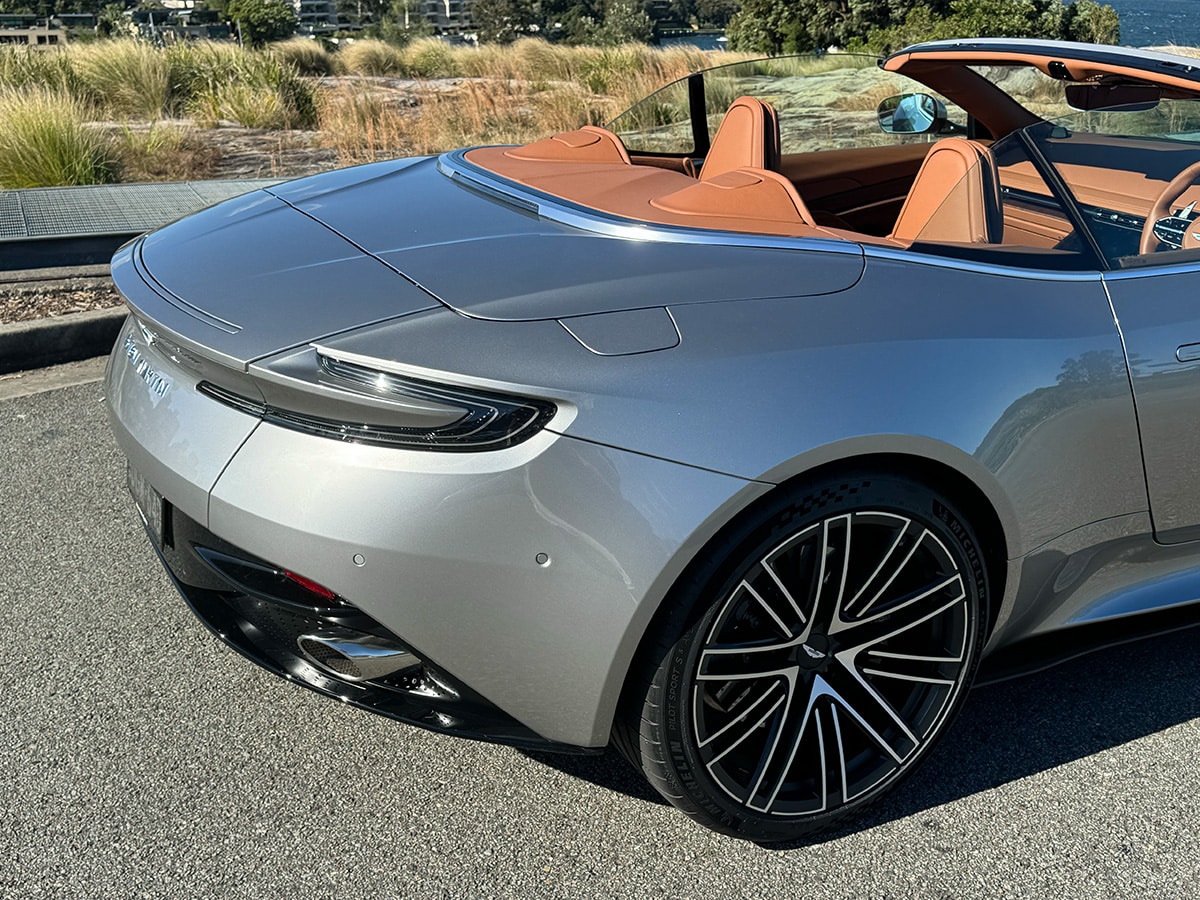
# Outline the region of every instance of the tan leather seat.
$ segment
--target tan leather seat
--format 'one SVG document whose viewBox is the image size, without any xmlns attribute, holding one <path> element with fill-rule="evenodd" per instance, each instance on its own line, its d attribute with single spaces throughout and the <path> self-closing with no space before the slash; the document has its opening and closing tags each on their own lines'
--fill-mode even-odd
<svg viewBox="0 0 1200 900">
<path fill-rule="evenodd" d="M 934 143 L 923 161 L 889 237 L 898 242 L 909 244 L 915 241 L 997 243 L 1002 241 L 1003 220 L 996 169 L 991 152 L 985 147 L 973 141 L 961 138 L 947 138 Z"/>
<path fill-rule="evenodd" d="M 733 102 L 722 120 L 703 165 L 699 180 L 706 182 L 739 168 L 748 168 L 778 171 L 780 167 L 780 132 L 777 112 L 768 104 L 753 97 L 741 97 Z"/>
</svg>

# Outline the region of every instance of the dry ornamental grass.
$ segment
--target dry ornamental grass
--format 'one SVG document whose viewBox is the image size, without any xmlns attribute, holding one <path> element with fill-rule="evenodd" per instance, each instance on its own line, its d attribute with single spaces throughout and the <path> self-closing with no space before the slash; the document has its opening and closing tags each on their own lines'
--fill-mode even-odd
<svg viewBox="0 0 1200 900">
<path fill-rule="evenodd" d="M 456 47 L 428 38 L 401 47 L 361 39 L 332 54 L 313 41 L 294 39 L 257 51 L 203 41 L 156 48 L 134 40 L 103 41 L 44 52 L 9 46 L 0 47 L 0 91 L 5 92 L 7 114 L 20 116 L 21 96 L 42 104 L 32 114 L 48 121 L 35 140 L 31 130 L 0 125 L 9 138 L 3 149 L 11 164 L 0 170 L 0 187 L 171 179 L 201 177 L 220 168 L 218 141 L 198 139 L 196 132 L 232 124 L 282 132 L 318 128 L 317 145 L 333 152 L 340 166 L 414 153 L 429 153 L 469 144 L 525 141 L 588 123 L 602 123 L 661 85 L 711 63 L 712 55 L 695 49 L 658 50 L 641 44 L 612 48 L 562 47 L 527 38 L 508 46 Z M 40 163 L 47 142 L 62 148 L 81 146 L 74 164 Z M 82 149 L 79 122 L 119 123 L 118 127 L 96 128 L 95 148 Z M 44 96 L 51 96 L 71 114 L 44 117 Z M 191 129 L 175 124 L 181 117 L 191 123 Z M 739 58 L 723 53 L 722 62 Z"/>
</svg>

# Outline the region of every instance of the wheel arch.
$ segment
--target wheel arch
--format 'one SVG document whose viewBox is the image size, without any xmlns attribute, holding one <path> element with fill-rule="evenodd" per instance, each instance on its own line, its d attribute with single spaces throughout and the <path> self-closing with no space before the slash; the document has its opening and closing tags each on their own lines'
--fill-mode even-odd
<svg viewBox="0 0 1200 900">
<path fill-rule="evenodd" d="M 793 488 L 807 480 L 828 477 L 863 470 L 877 470 L 908 477 L 928 487 L 940 490 L 952 501 L 976 534 L 984 560 L 988 587 L 988 603 L 986 627 L 989 635 L 996 624 L 1007 585 L 1007 563 L 1010 556 L 1010 541 L 999 513 L 991 498 L 977 483 L 958 469 L 944 462 L 925 457 L 899 453 L 870 453 L 817 466 L 780 484 L 775 490 Z"/>
<path fill-rule="evenodd" d="M 606 696 L 609 701 L 603 711 L 610 734 L 616 709 L 631 681 L 630 674 L 654 649 L 654 638 L 664 617 L 673 611 L 672 594 L 709 561 L 709 550 L 734 536 L 767 505 L 777 500 L 781 493 L 794 490 L 804 483 L 869 471 L 879 471 L 906 477 L 946 494 L 976 534 L 984 561 L 988 592 L 985 644 L 1001 619 L 1002 605 L 1006 600 L 1010 551 L 1015 539 L 1005 522 L 1011 523 L 1012 509 L 987 470 L 977 469 L 988 477 L 990 492 L 975 479 L 947 460 L 905 451 L 867 451 L 821 461 L 778 480 L 770 490 L 757 494 L 730 514 L 698 543 L 669 585 L 662 590 L 652 613 L 646 619 L 635 641 L 626 643 L 634 648 L 617 660 Z"/>
</svg>

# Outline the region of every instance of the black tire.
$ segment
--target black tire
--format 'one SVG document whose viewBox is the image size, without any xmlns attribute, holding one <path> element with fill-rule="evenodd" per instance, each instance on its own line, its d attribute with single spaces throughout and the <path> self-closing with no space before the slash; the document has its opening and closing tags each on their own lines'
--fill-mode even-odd
<svg viewBox="0 0 1200 900">
<path fill-rule="evenodd" d="M 720 832 L 764 842 L 796 839 L 837 825 L 898 783 L 946 730 L 973 679 L 985 634 L 986 574 L 975 536 L 949 500 L 927 486 L 899 476 L 860 474 L 783 492 L 714 542 L 674 590 L 635 663 L 614 727 L 614 744 L 666 799 L 699 822 Z"/>
</svg>

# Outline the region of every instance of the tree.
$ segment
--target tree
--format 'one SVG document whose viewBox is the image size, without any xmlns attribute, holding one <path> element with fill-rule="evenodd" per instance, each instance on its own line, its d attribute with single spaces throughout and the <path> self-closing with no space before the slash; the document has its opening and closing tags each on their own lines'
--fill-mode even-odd
<svg viewBox="0 0 1200 900">
<path fill-rule="evenodd" d="M 393 5 L 390 0 L 337 0 L 338 12 L 363 25 L 382 22 L 388 17 Z M 415 1 L 411 5 L 416 6 Z"/>
<path fill-rule="evenodd" d="M 476 29 L 479 41 L 490 43 L 510 43 L 520 36 L 529 32 L 533 19 L 533 14 L 530 3 L 525 0 L 475 0 L 471 8 L 471 17 Z"/>
<path fill-rule="evenodd" d="M 697 0 L 695 7 L 695 15 L 701 25 L 708 25 L 725 28 L 741 6 L 739 0 Z"/>
<path fill-rule="evenodd" d="M 867 31 L 871 23 L 863 21 L 860 10 L 888 8 L 876 2 L 856 3 L 851 0 L 744 0 L 739 11 L 731 20 L 728 30 L 731 49 L 772 54 L 802 52 L 834 45 L 843 46 L 850 37 Z"/>
<path fill-rule="evenodd" d="M 1094 0 L 1076 0 L 1063 10 L 1061 25 L 1061 35 L 1064 39 L 1095 43 L 1118 44 L 1120 39 L 1120 28 L 1119 17 L 1113 7 L 1100 4 Z"/>
<path fill-rule="evenodd" d="M 550 39 L 572 45 L 582 45 L 594 42 L 596 32 L 603 18 L 604 0 L 576 0 L 576 2 L 564 2 L 564 0 L 542 0 L 540 5 L 542 33 Z"/>
<path fill-rule="evenodd" d="M 1119 21 L 1116 11 L 1093 0 L 1077 0 L 1064 8 L 1060 0 L 745 0 L 727 28 L 732 49 L 775 54 L 800 52 L 832 45 L 884 53 L 918 41 L 952 37 L 1040 37 L 1114 43 L 1119 39 Z"/>
<path fill-rule="evenodd" d="M 235 23 L 235 32 L 239 31 L 243 41 L 250 46 L 259 46 L 268 42 L 286 39 L 295 33 L 298 23 L 296 12 L 289 0 L 229 0 L 227 13 L 231 21 Z"/>
<path fill-rule="evenodd" d="M 379 38 L 398 46 L 406 45 L 416 38 L 432 35 L 434 31 L 433 23 L 420 12 L 418 0 L 393 0 L 386 14 L 363 31 L 364 36 Z"/>
<path fill-rule="evenodd" d="M 653 23 L 638 0 L 607 0 L 603 24 L 595 31 L 595 42 L 601 45 L 610 46 L 633 42 L 647 42 L 653 34 Z"/>
<path fill-rule="evenodd" d="M 131 17 L 126 15 L 126 8 L 123 3 L 111 2 L 105 5 L 100 12 L 97 19 L 97 27 L 101 34 L 112 37 L 131 37 L 137 35 L 137 28 L 133 23 Z"/>
</svg>

